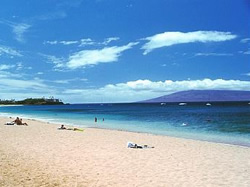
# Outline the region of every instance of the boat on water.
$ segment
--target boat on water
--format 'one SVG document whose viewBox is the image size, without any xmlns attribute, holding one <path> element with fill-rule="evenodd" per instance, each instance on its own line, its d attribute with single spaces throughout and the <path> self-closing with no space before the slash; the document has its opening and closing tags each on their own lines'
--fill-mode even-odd
<svg viewBox="0 0 250 187">
<path fill-rule="evenodd" d="M 211 106 L 211 104 L 210 103 L 206 103 L 206 106 Z"/>
<path fill-rule="evenodd" d="M 183 106 L 187 105 L 187 103 L 179 103 L 179 106 Z"/>
<path fill-rule="evenodd" d="M 161 106 L 166 105 L 166 103 L 160 103 Z"/>
</svg>

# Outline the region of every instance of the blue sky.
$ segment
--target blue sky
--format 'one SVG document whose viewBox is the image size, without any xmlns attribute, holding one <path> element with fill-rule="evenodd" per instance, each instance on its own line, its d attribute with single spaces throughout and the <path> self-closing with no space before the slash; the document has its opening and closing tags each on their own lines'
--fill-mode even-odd
<svg viewBox="0 0 250 187">
<path fill-rule="evenodd" d="M 62 0 L 17 0 L 2 0 L 0 6 L 0 99 L 18 99 L 54 96 L 70 103 L 101 102 L 129 102 L 148 99 L 184 90 L 197 89 L 202 90 L 207 89 L 250 90 L 250 0 L 212 0 L 208 1 L 188 0 Z"/>
</svg>

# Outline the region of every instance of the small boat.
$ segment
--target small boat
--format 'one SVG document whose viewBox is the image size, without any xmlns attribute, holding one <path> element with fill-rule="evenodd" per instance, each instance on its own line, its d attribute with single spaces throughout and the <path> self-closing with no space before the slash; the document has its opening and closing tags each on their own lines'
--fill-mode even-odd
<svg viewBox="0 0 250 187">
<path fill-rule="evenodd" d="M 179 103 L 179 106 L 183 106 L 187 105 L 187 103 Z"/>
<path fill-rule="evenodd" d="M 210 103 L 206 103 L 206 106 L 211 106 L 211 104 Z"/>
<path fill-rule="evenodd" d="M 166 105 L 166 103 L 160 103 L 160 105 Z"/>
</svg>

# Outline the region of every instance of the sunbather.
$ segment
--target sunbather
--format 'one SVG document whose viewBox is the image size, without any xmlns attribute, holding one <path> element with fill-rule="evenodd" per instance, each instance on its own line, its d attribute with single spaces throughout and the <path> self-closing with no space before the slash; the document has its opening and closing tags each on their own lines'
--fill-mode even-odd
<svg viewBox="0 0 250 187">
<path fill-rule="evenodd" d="M 63 125 L 62 124 L 60 128 L 57 129 L 60 130 L 68 130 L 79 131 L 83 131 L 83 129 L 81 129 L 73 127 L 71 128 L 72 127 L 67 128 Z"/>
<path fill-rule="evenodd" d="M 18 116 L 13 122 L 17 125 L 24 125 L 28 126 L 28 124 L 26 123 L 22 123 L 22 119 L 18 119 L 20 118 Z"/>
<path fill-rule="evenodd" d="M 146 148 L 154 148 L 154 147 L 146 145 L 140 145 L 130 142 L 128 142 L 127 145 L 128 148 L 137 148 L 141 149 Z"/>
</svg>

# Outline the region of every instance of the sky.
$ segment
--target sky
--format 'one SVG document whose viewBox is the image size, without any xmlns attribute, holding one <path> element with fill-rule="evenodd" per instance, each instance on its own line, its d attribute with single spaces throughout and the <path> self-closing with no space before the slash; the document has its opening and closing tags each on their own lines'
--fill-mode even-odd
<svg viewBox="0 0 250 187">
<path fill-rule="evenodd" d="M 1 0 L 0 5 L 0 99 L 12 99 L 19 100 L 27 98 L 52 97 L 61 99 L 66 103 L 99 103 L 134 102 L 161 96 L 184 90 L 243 90 L 250 91 L 250 0 L 211 0 L 207 1 L 193 0 L 42 0 Z"/>
</svg>

